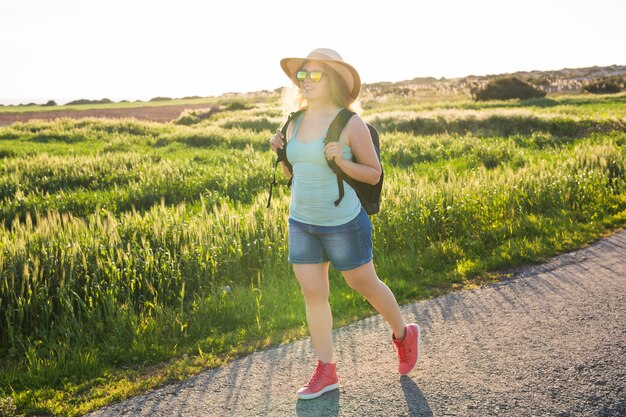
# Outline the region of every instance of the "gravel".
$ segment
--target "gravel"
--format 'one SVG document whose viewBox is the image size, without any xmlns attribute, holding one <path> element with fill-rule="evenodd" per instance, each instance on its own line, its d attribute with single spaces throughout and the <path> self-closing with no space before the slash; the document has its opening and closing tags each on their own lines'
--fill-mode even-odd
<svg viewBox="0 0 626 417">
<path fill-rule="evenodd" d="M 314 400 L 298 401 L 294 393 L 309 377 L 315 363 L 311 342 L 307 339 L 252 354 L 217 369 L 209 370 L 181 383 L 170 385 L 94 412 L 90 416 L 474 416 L 626 416 L 626 231 L 621 231 L 584 249 L 559 256 L 543 264 L 520 269 L 510 279 L 474 290 L 459 292 L 401 307 L 407 319 L 419 323 L 423 334 L 423 359 L 409 376 L 399 377 L 388 326 L 378 315 L 334 331 L 335 348 L 342 388 Z"/>
</svg>

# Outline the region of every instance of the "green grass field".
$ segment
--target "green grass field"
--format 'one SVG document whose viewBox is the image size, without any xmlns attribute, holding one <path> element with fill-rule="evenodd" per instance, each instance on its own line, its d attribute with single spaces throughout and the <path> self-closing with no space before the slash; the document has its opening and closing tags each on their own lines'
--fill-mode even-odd
<svg viewBox="0 0 626 417">
<path fill-rule="evenodd" d="M 174 123 L 162 124 L 129 120 L 91 119 L 20 123 L 0 129 L 0 349 L 0 398 L 9 398 L 20 414 L 73 416 L 218 365 L 249 352 L 307 336 L 303 301 L 287 260 L 286 229 L 289 195 L 284 185 L 275 192 L 270 210 L 265 207 L 274 163 L 267 141 L 282 119 L 277 100 L 247 98 L 244 110 L 224 110 L 203 121 L 192 111 Z M 374 217 L 375 260 L 379 274 L 403 304 L 499 279 L 508 268 L 537 261 L 582 246 L 626 224 L 626 94 L 606 96 L 570 95 L 527 101 L 476 103 L 463 99 L 416 102 L 397 97 L 363 102 L 364 117 L 379 128 L 385 177 L 382 212 Z M 331 302 L 336 327 L 376 313 L 333 270 Z"/>
</svg>

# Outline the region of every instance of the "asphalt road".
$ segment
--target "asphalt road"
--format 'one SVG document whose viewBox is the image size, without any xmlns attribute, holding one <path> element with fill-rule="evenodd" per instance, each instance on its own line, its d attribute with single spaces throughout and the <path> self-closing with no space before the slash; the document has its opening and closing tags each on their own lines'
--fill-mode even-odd
<svg viewBox="0 0 626 417">
<path fill-rule="evenodd" d="M 131 416 L 505 416 L 626 416 L 626 231 L 621 231 L 584 249 L 557 257 L 543 264 L 521 269 L 511 279 L 475 290 L 459 292 L 401 307 L 408 320 L 418 322 L 422 328 L 424 349 L 421 363 L 408 377 L 399 377 L 388 326 L 378 315 L 334 331 L 334 336 L 341 388 L 314 400 L 298 401 L 294 392 L 309 378 L 316 362 L 309 339 L 249 355 L 220 368 L 207 371 L 185 382 L 168 386 L 89 414 L 94 417 Z"/>
</svg>

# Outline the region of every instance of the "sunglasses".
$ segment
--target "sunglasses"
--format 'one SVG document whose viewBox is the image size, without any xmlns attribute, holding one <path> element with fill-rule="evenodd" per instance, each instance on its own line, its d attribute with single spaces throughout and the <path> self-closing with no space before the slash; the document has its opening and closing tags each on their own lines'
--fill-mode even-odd
<svg viewBox="0 0 626 417">
<path fill-rule="evenodd" d="M 296 79 L 300 82 L 304 82 L 308 75 L 309 79 L 314 82 L 318 82 L 322 80 L 323 73 L 319 71 L 310 71 L 300 70 L 296 72 Z"/>
</svg>

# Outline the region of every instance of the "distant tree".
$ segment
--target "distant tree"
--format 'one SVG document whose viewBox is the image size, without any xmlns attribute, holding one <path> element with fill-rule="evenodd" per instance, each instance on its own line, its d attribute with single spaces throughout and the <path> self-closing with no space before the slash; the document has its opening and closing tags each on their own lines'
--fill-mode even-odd
<svg viewBox="0 0 626 417">
<path fill-rule="evenodd" d="M 524 100 L 534 98 L 544 97 L 546 93 L 515 77 L 509 77 L 505 78 L 501 78 L 491 81 L 481 88 L 478 87 L 472 88 L 471 93 L 475 101 L 499 100 L 518 99 Z"/>
<path fill-rule="evenodd" d="M 153 102 L 160 101 L 169 101 L 173 99 L 169 97 L 155 97 L 149 100 L 149 101 Z"/>
<path fill-rule="evenodd" d="M 109 104 L 114 102 L 108 98 L 104 98 L 100 100 L 95 100 L 83 99 L 75 100 L 67 103 L 67 105 L 75 105 L 96 104 Z"/>
<path fill-rule="evenodd" d="M 43 105 L 45 106 L 57 106 L 57 104 L 54 100 L 50 100 L 45 104 Z"/>
</svg>

